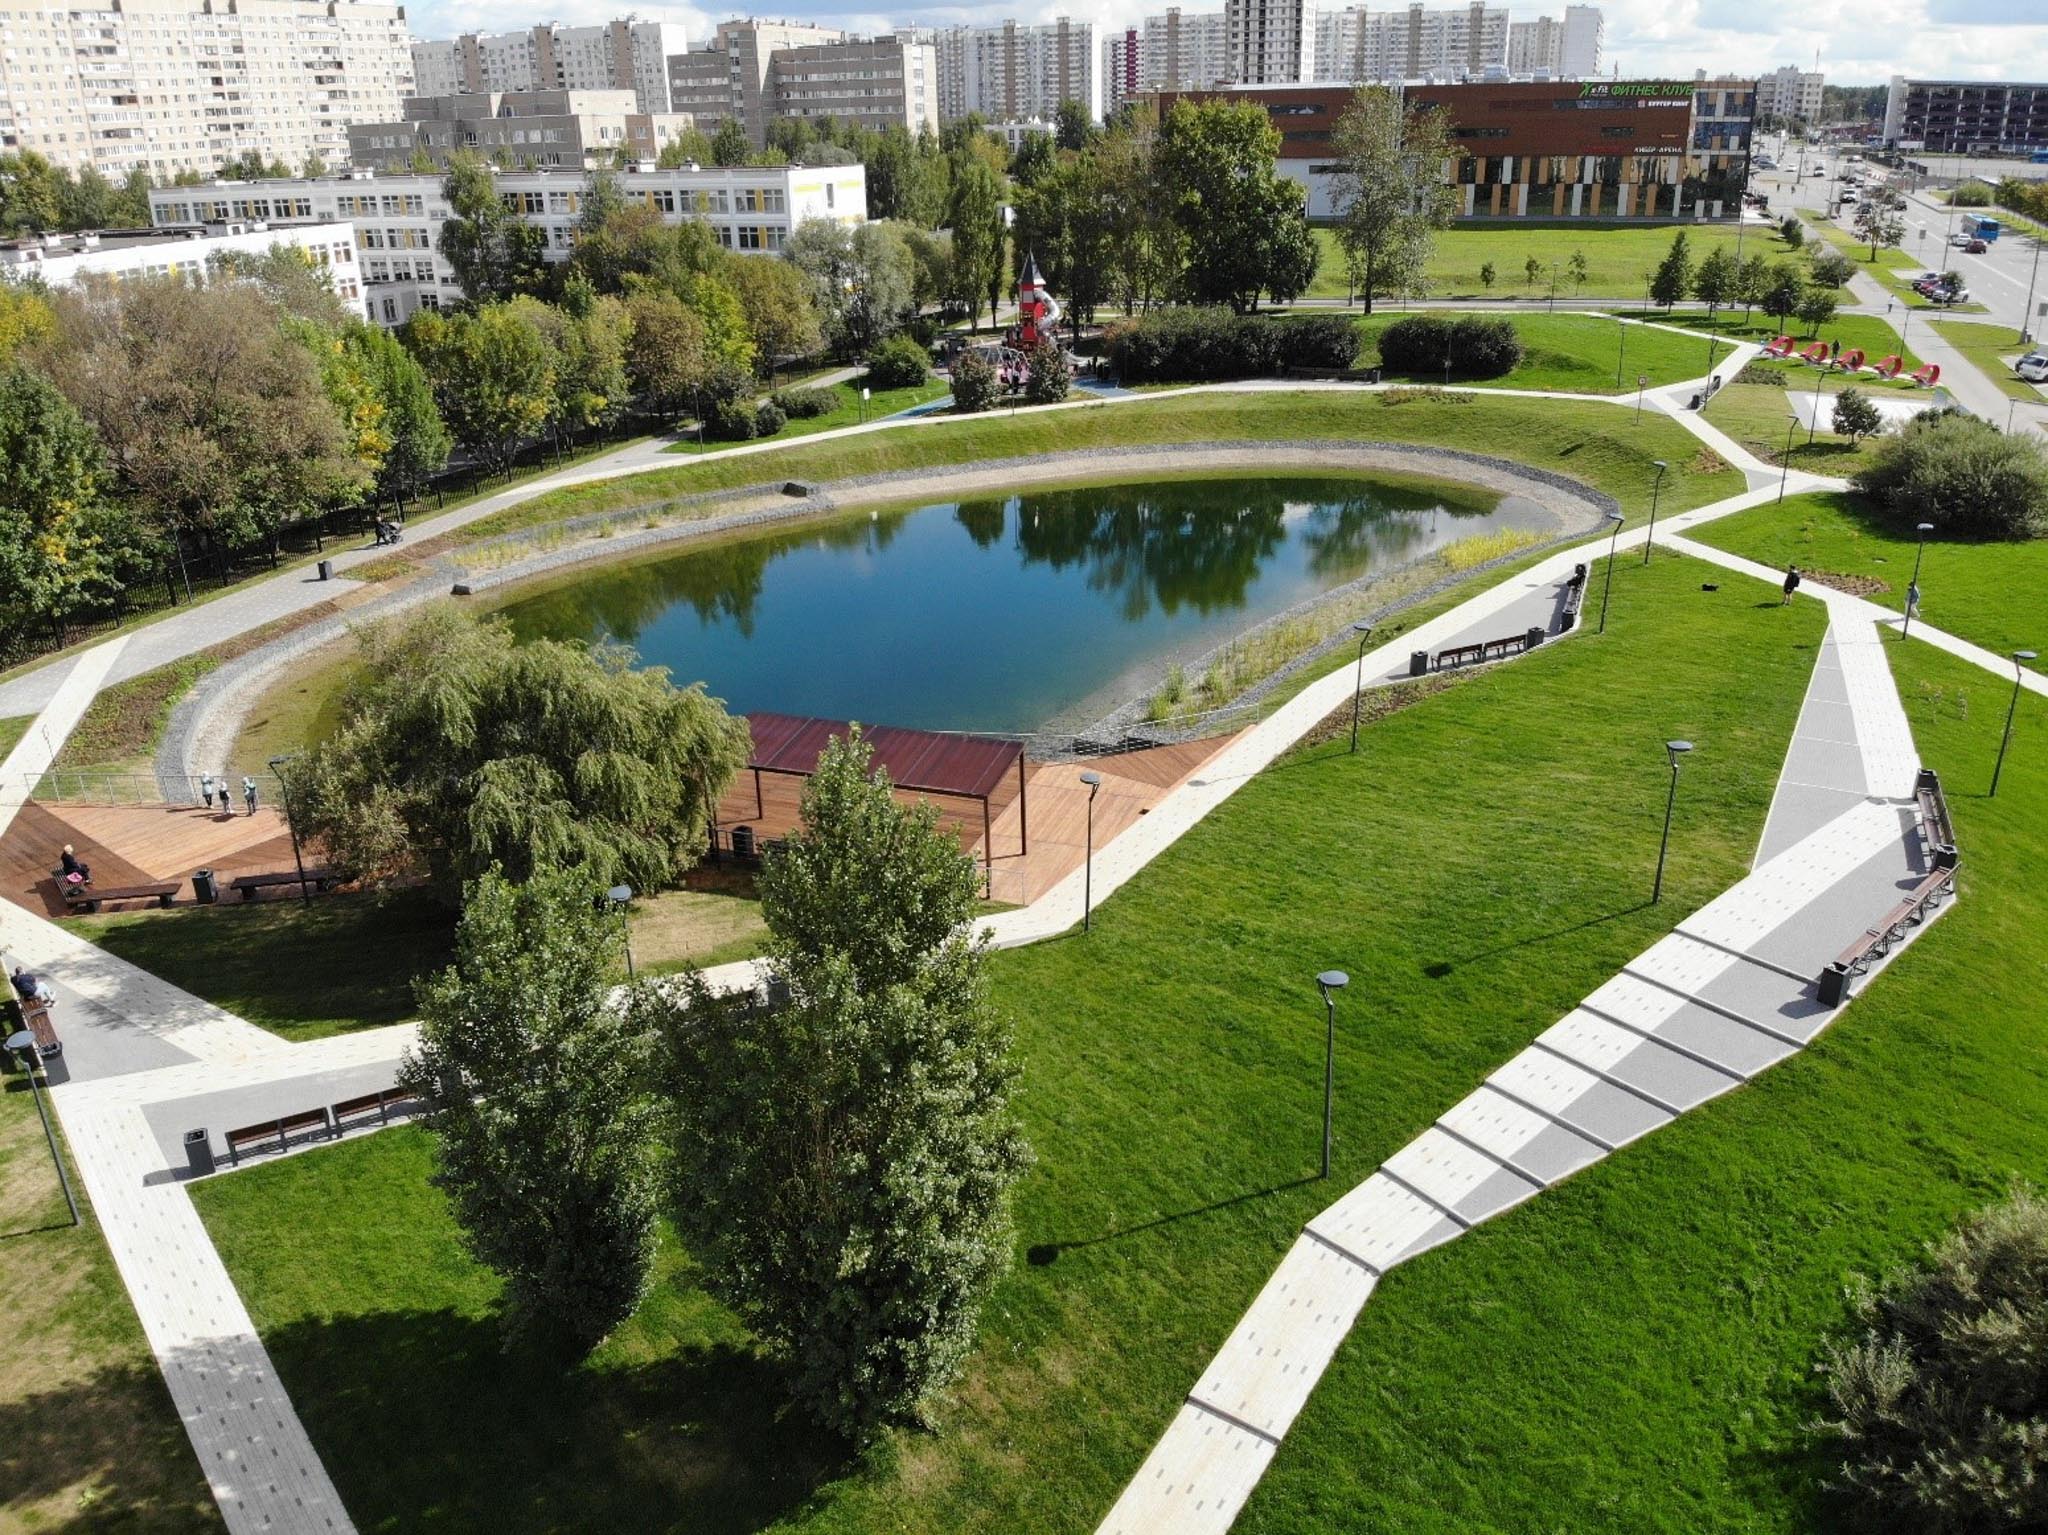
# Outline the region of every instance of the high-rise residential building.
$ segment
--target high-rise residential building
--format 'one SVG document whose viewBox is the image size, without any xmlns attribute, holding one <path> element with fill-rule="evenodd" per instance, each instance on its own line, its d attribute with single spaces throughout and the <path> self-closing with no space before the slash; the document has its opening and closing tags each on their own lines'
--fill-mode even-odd
<svg viewBox="0 0 2048 1535">
<path fill-rule="evenodd" d="M 1461 7 L 1426 9 L 1418 3 L 1399 10 L 1374 11 L 1362 6 L 1317 15 L 1314 79 L 1360 83 L 1394 83 L 1411 80 L 1466 80 L 1501 74 L 1507 69 L 1510 25 L 1507 10 L 1475 3 Z"/>
<path fill-rule="evenodd" d="M 1202 88 L 1229 79 L 1223 13 L 1184 13 L 1176 6 L 1159 15 L 1145 17 L 1141 29 L 1128 29 L 1105 40 L 1103 54 L 1104 114 L 1112 113 L 1132 97 L 1153 92 Z"/>
<path fill-rule="evenodd" d="M 1546 16 L 1510 25 L 1507 66 L 1511 76 L 1544 76 L 1559 80 L 1592 79 L 1599 74 L 1604 32 L 1604 15 L 1597 6 L 1567 5 L 1562 20 Z"/>
<path fill-rule="evenodd" d="M 1816 122 L 1820 116 L 1824 81 L 1821 73 L 1801 70 L 1796 66 L 1784 66 L 1757 80 L 1757 117 L 1784 121 Z"/>
<path fill-rule="evenodd" d="M 1096 84 L 1095 32 L 1092 23 L 1062 17 L 1036 27 L 1007 20 L 999 25 L 940 28 L 933 39 L 937 55 L 940 120 L 949 122 L 975 112 L 988 119 L 1008 121 L 1053 120 L 1062 101 L 1077 100 L 1094 116 L 1101 106 Z"/>
<path fill-rule="evenodd" d="M 1224 14 L 1225 78 L 1248 84 L 1279 84 L 1305 81 L 1313 74 L 1314 22 L 1309 0 L 1226 0 Z"/>
<path fill-rule="evenodd" d="M 689 115 L 639 113 L 635 93 L 623 90 L 551 91 L 468 93 L 407 99 L 401 121 L 352 124 L 349 130 L 351 164 L 357 169 L 409 171 L 421 154 L 444 167 L 455 152 L 468 150 L 502 164 L 525 167 L 595 167 L 612 164 L 622 153 L 631 161 L 655 160 L 666 146 L 691 131 Z"/>
<path fill-rule="evenodd" d="M 1140 62 L 1142 50 L 1141 34 L 1134 26 L 1104 38 L 1101 71 L 1102 94 L 1101 111 L 1106 120 L 1139 92 Z"/>
<path fill-rule="evenodd" d="M 463 297 L 453 271 L 438 250 L 440 230 L 450 216 L 439 173 L 347 176 L 156 188 L 150 195 L 152 223 L 160 227 L 265 220 L 275 236 L 279 220 L 352 223 L 367 318 L 397 326 L 418 310 L 452 305 Z M 856 224 L 866 221 L 865 169 L 857 165 L 839 166 L 629 168 L 614 184 L 629 205 L 648 207 L 668 223 L 701 220 L 725 249 L 765 255 L 780 251 L 795 228 L 810 218 Z M 542 231 L 545 259 L 563 262 L 573 249 L 590 174 L 579 169 L 494 172 L 495 186 L 510 211 Z"/>
<path fill-rule="evenodd" d="M 705 132 L 712 132 L 728 117 L 738 117 L 754 145 L 762 145 L 775 108 L 768 75 L 777 50 L 844 42 L 844 32 L 805 23 L 773 22 L 745 19 L 722 22 L 707 47 L 669 55 L 670 110 L 690 113 Z"/>
<path fill-rule="evenodd" d="M 71 170 L 91 168 L 116 179 L 139 167 L 162 180 L 186 171 L 207 172 L 250 153 L 296 165 L 313 156 L 338 164 L 347 154 L 347 124 L 362 117 L 392 118 L 412 88 L 411 46 L 403 6 L 362 0 L 122 0 L 118 7 L 79 9 L 25 0 L 0 0 L 0 152 L 32 150 Z"/>
<path fill-rule="evenodd" d="M 450 40 L 416 42 L 411 49 L 417 93 L 423 96 L 562 90 L 632 90 L 640 113 L 669 113 L 667 57 L 688 50 L 684 30 L 675 24 L 627 18 L 600 25 L 569 27 L 547 22 L 526 30 L 497 34 L 467 33 Z"/>
<path fill-rule="evenodd" d="M 934 47 L 907 33 L 778 49 L 771 57 L 769 80 L 775 117 L 790 119 L 829 119 L 873 130 L 899 125 L 914 135 L 927 127 L 936 132 L 939 124 L 936 56 Z"/>
<path fill-rule="evenodd" d="M 2028 153 L 2048 148 L 2048 83 L 2015 83 L 1974 80 L 1927 80 L 1893 76 L 1890 82 L 1883 131 L 1884 142 L 1893 148 L 1940 153 Z"/>
</svg>

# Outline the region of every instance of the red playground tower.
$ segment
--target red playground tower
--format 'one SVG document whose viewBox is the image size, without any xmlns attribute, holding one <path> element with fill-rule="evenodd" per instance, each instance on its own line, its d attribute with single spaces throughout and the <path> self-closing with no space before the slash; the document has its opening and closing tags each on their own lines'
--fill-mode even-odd
<svg viewBox="0 0 2048 1535">
<path fill-rule="evenodd" d="M 1051 294 L 1032 256 L 1028 254 L 1018 282 L 1019 322 L 1015 330 L 1017 348 L 1027 351 L 1041 340 L 1053 341 L 1055 329 L 1062 313 L 1061 307 Z"/>
</svg>

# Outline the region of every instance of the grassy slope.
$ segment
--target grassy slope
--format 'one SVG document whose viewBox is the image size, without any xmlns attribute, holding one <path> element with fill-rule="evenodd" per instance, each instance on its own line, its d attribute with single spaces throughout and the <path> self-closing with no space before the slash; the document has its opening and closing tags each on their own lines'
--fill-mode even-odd
<svg viewBox="0 0 2048 1535">
<path fill-rule="evenodd" d="M 1620 323 L 1604 316 L 1563 313 L 1509 313 L 1525 348 L 1522 362 L 1508 375 L 1482 381 L 1484 386 L 1614 394 L 1617 363 L 1622 366 L 1626 390 L 1633 391 L 1637 374 L 1648 374 L 1654 387 L 1706 373 L 1707 345 L 1667 331 L 1630 326 L 1623 352 Z M 1404 316 L 1382 312 L 1361 320 L 1361 366 L 1378 362 L 1377 336 Z M 1442 374 L 1413 374 L 1417 382 L 1442 384 Z"/>
<path fill-rule="evenodd" d="M 1435 298 L 1549 299 L 1551 264 L 1557 268 L 1558 298 L 1627 298 L 1642 294 L 1646 278 L 1668 252 L 1677 227 L 1668 225 L 1535 227 L 1518 220 L 1493 225 L 1463 224 L 1438 232 L 1427 271 L 1428 295 Z M 1309 297 L 1343 297 L 1347 295 L 1346 266 L 1332 230 L 1317 229 L 1320 263 Z M 1718 244 L 1735 249 L 1735 228 L 1685 226 L 1694 261 Z M 1743 238 L 1743 254 L 1760 248 L 1773 258 L 1786 252 L 1776 235 L 1748 231 Z M 1577 289 L 1569 276 L 1569 260 L 1576 250 L 1585 255 L 1589 279 Z M 1525 281 L 1525 264 L 1534 255 L 1545 270 L 1535 285 Z M 1497 270 L 1491 289 L 1481 281 L 1481 268 L 1490 261 Z"/>
<path fill-rule="evenodd" d="M 2048 917 L 2048 704 L 2029 696 L 1998 800 L 1982 798 L 2004 716 L 2005 685 L 1914 641 L 1891 650 L 1921 753 L 1943 773 L 1963 850 L 1962 899 L 1804 1055 L 1458 1242 L 1399 1270 L 1374 1298 L 1238 1526 L 1249 1535 L 1345 1528 L 1759 1535 L 1830 1527 L 1801 1429 L 1821 1408 L 1811 1367 L 1819 1336 L 1844 1322 L 1844 1280 L 1910 1260 L 1959 1213 L 1996 1197 L 2015 1174 L 2039 1179 L 2048 1155 L 2048 1042 L 2038 1004 L 2048 977 L 2038 936 Z"/>
<path fill-rule="evenodd" d="M 1901 613 L 1916 554 L 1916 537 L 1911 529 L 1898 526 L 1863 498 L 1850 493 L 1791 496 L 1782 506 L 1766 504 L 1701 525 L 1689 536 L 1779 569 L 1792 562 L 1809 569 L 1872 577 L 1887 582 L 1888 590 L 1871 593 L 1871 599 Z M 1936 536 L 1929 539 L 1921 575 L 1923 616 L 1935 626 L 2002 654 L 2022 647 L 2048 651 L 2048 615 L 2044 615 L 2041 593 L 2048 588 L 2048 539 L 2019 542 L 1950 540 Z"/>
<path fill-rule="evenodd" d="M 1703 311 L 1680 310 L 1668 315 L 1655 309 L 1630 312 L 1639 317 L 1688 328 L 1709 328 L 1723 336 L 1766 344 L 1780 334 L 1791 334 L 1804 345 L 1813 339 L 1840 341 L 1844 350 L 1863 348 L 1873 361 L 1899 351 L 1911 369 L 1923 361 L 1908 348 L 1901 352 L 1899 333 L 1880 316 L 1841 314 L 1821 328 L 1818 337 L 1807 336 L 1807 326 L 1793 318 L 1782 330 L 1774 317 L 1753 310 L 1746 322 L 1740 309 L 1722 310 L 1710 322 Z M 1760 358 L 1755 365 L 1780 367 L 1810 383 L 1815 370 L 1797 361 L 1776 363 Z"/>
<path fill-rule="evenodd" d="M 1020 1262 L 986 1312 L 981 1348 L 938 1434 L 890 1440 L 870 1465 L 839 1475 L 812 1442 L 764 1420 L 774 1374 L 731 1346 L 730 1323 L 690 1292 L 660 1294 L 592 1369 L 552 1382 L 476 1320 L 481 1295 L 413 1144 L 387 1135 L 201 1187 L 202 1206 L 327 1461 L 365 1529 L 458 1509 L 464 1526 L 532 1530 L 563 1520 L 618 1529 L 749 1527 L 819 1484 L 787 1526 L 815 1530 L 1088 1530 L 1100 1516 L 1305 1217 L 1361 1176 L 1645 943 L 1743 871 L 1820 635 L 1817 607 L 1756 607 L 1737 592 L 1700 593 L 1701 567 L 1673 558 L 1620 568 L 1610 633 L 1556 646 L 1373 724 L 1355 758 L 1339 743 L 1313 748 L 1258 777 L 1099 912 L 1095 933 L 995 957 L 994 994 L 1019 1025 L 1023 1112 L 1039 1159 L 1018 1201 L 1019 1247 L 1051 1262 Z M 1321 1022 L 1309 977 L 1334 962 L 1355 974 L 1342 1019 L 1336 1180 L 1313 1183 Z M 1677 732 L 1703 742 L 1674 838 L 1674 898 L 1654 910 L 1642 904 L 1663 808 L 1662 739 Z"/>
<path fill-rule="evenodd" d="M 414 1017 L 411 979 L 447 961 L 452 940 L 452 917 L 419 891 L 387 895 L 345 894 L 316 897 L 309 906 L 282 900 L 79 917 L 69 924 L 83 936 L 116 954 L 288 1039 L 304 1040 Z"/>
<path fill-rule="evenodd" d="M 1674 423 L 1646 417 L 1638 426 L 1627 411 L 1591 403 L 1476 397 L 1468 403 L 1422 398 L 1390 405 L 1383 395 L 1331 391 L 1203 393 L 1018 416 L 1002 414 L 880 431 L 821 443 L 694 463 L 551 493 L 470 525 L 463 537 L 480 538 L 581 514 L 648 505 L 664 497 L 791 479 L 832 479 L 903 469 L 977 463 L 994 458 L 1125 445 L 1154 446 L 1188 442 L 1324 438 L 1442 444 L 1494 452 L 1571 475 L 1615 495 L 1632 514 L 1647 513 L 1657 457 L 1690 467 L 1698 452 L 1697 440 Z M 1664 505 L 1697 506 L 1741 491 L 1740 475 L 1731 470 L 1700 474 L 1687 467 L 1664 489 Z M 1114 478 L 1115 461 L 1105 460 L 1100 472 Z"/>
<path fill-rule="evenodd" d="M 840 383 L 828 387 L 840 398 L 836 409 L 821 416 L 790 420 L 774 440 L 790 440 L 841 427 L 859 424 L 864 418 L 858 383 Z M 929 379 L 923 386 L 875 392 L 867 403 L 864 419 L 876 420 L 920 404 L 946 396 L 949 391 L 945 383 Z M 693 437 L 670 445 L 668 452 L 690 456 L 731 447 L 731 443 L 712 440 L 700 445 Z"/>
<path fill-rule="evenodd" d="M 2015 332 L 2010 326 L 1963 322 L 1934 321 L 1937 331 L 1963 354 L 1993 384 L 2008 397 L 2037 404 L 2048 398 L 2039 387 L 2018 377 L 2012 370 L 2012 361 L 2034 349 L 2017 341 Z"/>
<path fill-rule="evenodd" d="M 83 1225 L 71 1228 L 25 1076 L 11 1069 L 0 1072 L 0 1257 L 14 1311 L 14 1345 L 0 1352 L 0 1528 L 11 1531 L 172 1532 L 217 1530 L 221 1527 L 204 1479 L 91 1210 L 80 1192 Z M 75 1165 L 69 1171 L 74 1189 L 82 1189 Z"/>
<path fill-rule="evenodd" d="M 31 715 L 23 715 L 4 718 L 0 718 L 0 758 L 4 758 L 26 733 L 37 716 Z"/>
<path fill-rule="evenodd" d="M 1772 465 L 1783 463 L 1794 398 L 1810 406 L 1810 388 L 1791 396 L 1786 389 L 1760 384 L 1733 383 L 1724 387 L 1706 407 L 1705 417 Z M 1792 465 L 1813 473 L 1842 477 L 1855 473 L 1876 449 L 1873 438 L 1856 442 L 1823 427 L 1810 435 L 1803 425 L 1792 430 Z M 1824 391 L 1832 396 L 1841 386 L 1838 381 L 1828 381 Z M 1824 411 L 1822 421 L 1831 419 Z"/>
</svg>

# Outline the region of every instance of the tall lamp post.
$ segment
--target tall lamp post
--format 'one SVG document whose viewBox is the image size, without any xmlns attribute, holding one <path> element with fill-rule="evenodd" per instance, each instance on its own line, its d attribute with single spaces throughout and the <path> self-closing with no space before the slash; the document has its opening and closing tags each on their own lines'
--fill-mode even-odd
<svg viewBox="0 0 2048 1535">
<path fill-rule="evenodd" d="M 2031 342 L 2031 321 L 2033 317 L 2034 296 L 2043 240 L 2038 234 L 2034 240 L 2035 249 L 2031 266 L 2027 294 L 2022 310 L 2018 340 L 2022 345 Z"/>
<path fill-rule="evenodd" d="M 1618 548 L 1618 534 L 1624 520 L 1623 514 L 1618 511 L 1610 511 L 1606 515 L 1611 523 L 1610 554 L 1606 566 L 1600 622 L 1598 632 L 1603 634 L 1607 625 L 1608 611 L 1614 567 Z"/>
<path fill-rule="evenodd" d="M 32 1032 L 25 1028 L 7 1038 L 4 1046 L 25 1061 L 30 1086 L 61 1187 L 65 1196 L 73 1227 L 81 1223 L 75 1198 L 43 1099 L 38 1077 L 43 1063 Z"/>
<path fill-rule="evenodd" d="M 1352 627 L 1359 637 L 1354 687 L 1354 707 L 1351 734 L 1350 751 L 1355 754 L 1357 747 L 1360 723 L 1360 712 L 1362 692 L 1362 669 L 1363 657 L 1373 626 L 1370 621 L 1357 621 Z"/>
<path fill-rule="evenodd" d="M 1785 495 L 1789 472 L 1790 456 L 1793 449 L 1793 438 L 1798 422 L 1797 412 L 1789 412 L 1787 434 L 1784 452 L 1781 462 L 1781 483 L 1777 501 L 1781 504 Z"/>
<path fill-rule="evenodd" d="M 2029 648 L 2013 651 L 2015 670 L 2014 686 L 1989 793 L 1989 797 L 1995 797 L 2002 772 L 2002 767 L 2012 734 L 2017 703 L 2021 687 L 2023 663 L 2037 659 L 2037 652 Z"/>
<path fill-rule="evenodd" d="M 1080 781 L 1088 787 L 1086 826 L 1086 839 L 1084 859 L 1084 932 L 1092 931 L 1092 832 L 1093 806 L 1102 781 L 1100 773 L 1092 771 L 1085 771 L 1080 774 Z"/>
<path fill-rule="evenodd" d="M 282 805 L 285 812 L 292 843 L 302 903 L 306 909 L 310 909 L 310 892 L 306 882 L 301 844 L 290 799 L 289 782 L 282 769 L 298 754 L 290 754 L 269 759 L 268 764 L 278 779 Z"/>
<path fill-rule="evenodd" d="M 1669 467 L 1667 461 L 1657 460 L 1653 462 L 1658 474 L 1653 484 L 1653 505 L 1646 536 L 1643 563 L 1646 567 L 1650 563 L 1652 543 L 1662 480 Z"/>
<path fill-rule="evenodd" d="M 613 909 L 620 917 L 629 980 L 634 978 L 635 970 L 630 941 L 630 927 L 628 919 L 628 907 L 635 894 L 629 885 L 619 884 L 607 890 L 607 899 Z"/>
<path fill-rule="evenodd" d="M 1661 901 L 1661 886 L 1664 873 L 1681 758 L 1694 749 L 1693 743 L 1683 740 L 1673 740 L 1666 743 L 1671 775 L 1662 837 L 1653 893 L 1653 903 Z"/>
<path fill-rule="evenodd" d="M 1321 1166 L 1321 1177 L 1327 1179 L 1331 1173 L 1334 1067 L 1334 994 L 1348 985 L 1348 975 L 1343 971 L 1332 969 L 1319 974 L 1316 979 L 1326 1009 L 1326 1059 Z"/>
<path fill-rule="evenodd" d="M 1909 637 L 1914 605 L 1912 599 L 1918 588 L 1918 579 L 1921 569 L 1927 534 L 1933 530 L 1934 524 L 1925 521 L 1915 524 L 1919 539 L 1914 570 L 1910 584 L 1905 619 L 1902 629 L 1902 638 Z"/>
</svg>

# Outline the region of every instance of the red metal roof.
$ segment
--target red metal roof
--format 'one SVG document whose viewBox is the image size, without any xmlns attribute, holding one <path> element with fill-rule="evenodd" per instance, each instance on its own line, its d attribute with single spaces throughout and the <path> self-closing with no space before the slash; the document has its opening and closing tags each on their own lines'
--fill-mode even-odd
<svg viewBox="0 0 2048 1535">
<path fill-rule="evenodd" d="M 883 726 L 863 727 L 862 734 L 873 750 L 873 765 L 883 770 L 895 786 L 914 791 L 985 799 L 1023 757 L 1022 741 Z M 749 768 L 810 777 L 828 742 L 849 732 L 848 722 L 764 712 L 747 714 L 753 745 Z"/>
</svg>

